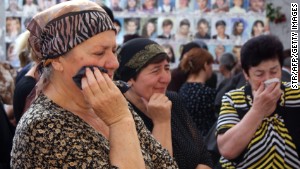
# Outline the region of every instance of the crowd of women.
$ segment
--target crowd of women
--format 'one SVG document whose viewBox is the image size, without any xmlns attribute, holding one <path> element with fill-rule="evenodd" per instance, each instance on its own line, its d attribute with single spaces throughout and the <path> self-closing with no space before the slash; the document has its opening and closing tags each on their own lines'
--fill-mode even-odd
<svg viewBox="0 0 300 169">
<path fill-rule="evenodd" d="M 19 72 L 12 105 L 19 111 L 10 110 L 17 118 L 17 125 L 14 131 L 12 122 L 7 119 L 5 107 L 1 106 L 1 122 L 2 133 L 6 133 L 1 154 L 1 168 L 8 168 L 156 168 L 205 169 L 216 168 L 300 168 L 300 128 L 297 124 L 300 117 L 300 89 L 292 90 L 290 82 L 280 82 L 284 60 L 283 45 L 277 37 L 272 35 L 262 35 L 248 41 L 242 46 L 239 59 L 232 53 L 224 53 L 220 59 L 220 75 L 216 75 L 212 69 L 213 57 L 207 50 L 206 44 L 201 41 L 193 41 L 183 46 L 178 68 L 171 70 L 169 57 L 163 46 L 147 38 L 134 38 L 117 47 L 116 42 L 116 29 L 113 23 L 113 16 L 108 9 L 90 1 L 82 0 L 63 2 L 35 15 L 27 27 L 28 52 L 35 61 Z M 240 69 L 245 80 L 241 82 L 243 87 L 233 87 L 231 91 L 227 90 L 219 104 L 215 104 L 216 96 L 224 88 L 228 88 L 227 83 L 217 86 L 218 76 L 223 76 L 229 85 L 236 76 L 232 72 L 236 69 Z M 211 130 L 215 137 L 217 154 L 206 147 L 210 143 L 205 141 Z M 268 86 L 264 82 L 269 79 L 277 79 Z M 8 96 L 1 95 L 1 105 Z"/>
</svg>

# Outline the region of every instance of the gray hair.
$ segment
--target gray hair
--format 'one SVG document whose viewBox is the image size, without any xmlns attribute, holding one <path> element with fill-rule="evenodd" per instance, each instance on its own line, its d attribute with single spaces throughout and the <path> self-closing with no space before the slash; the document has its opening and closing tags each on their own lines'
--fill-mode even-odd
<svg viewBox="0 0 300 169">
<path fill-rule="evenodd" d="M 227 70 L 231 71 L 234 67 L 237 61 L 236 56 L 231 53 L 227 52 L 229 53 L 225 53 L 221 56 L 220 61 L 220 65 L 224 65 L 225 66 Z"/>
<path fill-rule="evenodd" d="M 52 75 L 53 69 L 52 65 L 50 64 L 49 66 L 43 67 L 42 72 L 42 73 L 38 82 L 37 83 L 37 89 L 36 93 L 38 94 L 39 93 L 50 83 L 50 79 Z"/>
</svg>

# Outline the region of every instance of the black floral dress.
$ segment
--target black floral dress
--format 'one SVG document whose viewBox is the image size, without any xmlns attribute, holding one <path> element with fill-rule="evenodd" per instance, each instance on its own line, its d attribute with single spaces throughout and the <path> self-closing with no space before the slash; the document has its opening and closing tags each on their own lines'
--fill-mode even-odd
<svg viewBox="0 0 300 169">
<path fill-rule="evenodd" d="M 214 102 L 216 94 L 216 93 L 215 89 L 210 88 L 203 84 L 199 83 L 192 82 L 188 82 L 183 84 L 179 91 L 180 96 L 184 102 L 187 110 L 192 117 L 197 126 L 197 127 L 202 134 L 202 136 L 206 136 L 209 130 L 213 125 L 216 120 L 217 120 L 214 111 Z"/>
<path fill-rule="evenodd" d="M 77 116 L 70 112 L 65 110 L 50 100 L 44 95 L 40 95 L 30 107 L 21 119 L 17 127 L 15 136 L 13 142 L 13 148 L 11 154 L 12 159 L 11 164 L 11 168 L 118 168 L 110 165 L 109 158 L 109 141 L 85 122 Z M 130 108 L 135 121 L 142 152 L 146 166 L 146 168 L 178 168 L 176 163 L 168 153 L 152 136 L 150 132 L 146 129 L 144 124 L 138 115 Z"/>
<path fill-rule="evenodd" d="M 180 169 L 195 169 L 199 164 L 203 164 L 212 167 L 212 162 L 211 157 L 206 148 L 202 138 L 191 118 L 188 114 L 181 100 L 176 92 L 167 92 L 166 95 L 172 103 L 171 118 L 171 125 L 172 143 L 173 153 L 177 163 Z M 154 126 L 152 120 L 146 116 L 143 112 L 133 105 L 133 108 L 143 120 L 147 128 L 152 131 Z"/>
</svg>

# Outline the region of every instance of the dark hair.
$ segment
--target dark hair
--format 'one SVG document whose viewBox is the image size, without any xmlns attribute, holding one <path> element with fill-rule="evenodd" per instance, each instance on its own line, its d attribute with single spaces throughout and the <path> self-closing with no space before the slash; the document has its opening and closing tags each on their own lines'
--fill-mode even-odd
<svg viewBox="0 0 300 169">
<path fill-rule="evenodd" d="M 135 0 L 136 2 L 135 10 L 136 9 L 137 9 L 139 4 L 139 0 Z M 126 7 L 126 9 L 130 9 L 128 4 L 129 0 L 127 0 Z"/>
<path fill-rule="evenodd" d="M 215 27 L 217 28 L 219 26 L 226 26 L 226 22 L 224 20 L 220 20 L 216 22 Z"/>
<path fill-rule="evenodd" d="M 150 38 L 152 34 L 153 35 L 156 31 L 156 26 L 154 26 L 154 30 L 149 37 L 147 29 L 148 24 L 151 24 L 156 25 L 155 20 L 151 20 L 151 19 L 147 21 L 143 26 L 141 35 L 143 36 L 141 37 Z"/>
<path fill-rule="evenodd" d="M 180 27 L 184 25 L 186 25 L 190 27 L 190 21 L 187 19 L 183 19 L 182 21 L 181 19 L 179 26 L 180 24 Z"/>
<path fill-rule="evenodd" d="M 291 49 L 290 48 L 285 50 L 284 51 L 284 57 L 283 66 L 288 67 L 292 66 L 291 65 Z"/>
<path fill-rule="evenodd" d="M 207 24 L 205 25 L 209 26 L 209 24 L 207 20 L 203 18 L 199 19 L 197 23 L 197 27 L 199 27 L 200 24 Z"/>
<path fill-rule="evenodd" d="M 260 20 L 256 20 L 253 24 L 251 31 L 251 35 L 254 36 L 254 29 L 253 31 L 254 26 L 257 26 L 257 24 L 261 24 L 264 28 L 264 22 Z"/>
<path fill-rule="evenodd" d="M 147 67 L 148 65 L 153 64 L 159 63 L 165 60 L 167 60 L 169 62 L 170 60 L 167 54 L 165 53 L 161 54 L 160 54 L 150 59 L 147 63 L 143 65 L 139 71 L 135 74 L 136 75 L 132 77 L 134 81 L 135 80 L 136 80 L 137 77 L 143 69 Z"/>
<path fill-rule="evenodd" d="M 120 27 L 122 26 L 121 22 L 119 20 L 115 19 L 114 18 L 113 22 Z"/>
<path fill-rule="evenodd" d="M 244 25 L 243 26 L 245 25 L 242 19 L 239 20 L 235 22 L 234 23 L 232 31 L 233 36 L 234 35 L 239 35 L 237 31 L 237 27 L 240 23 Z"/>
<path fill-rule="evenodd" d="M 127 18 L 129 19 L 125 19 L 127 20 L 125 21 L 127 25 L 129 22 L 134 22 L 137 26 L 138 28 L 139 24 L 139 19 L 137 18 Z"/>
<path fill-rule="evenodd" d="M 99 5 L 103 8 L 108 15 L 112 22 L 113 21 L 115 20 L 114 17 L 113 11 L 107 6 L 104 4 Z"/>
<path fill-rule="evenodd" d="M 227 70 L 231 71 L 234 67 L 236 63 L 236 58 L 233 54 L 228 52 L 228 53 L 221 54 L 223 55 L 220 57 L 220 62 L 219 60 L 220 65 L 224 65 Z"/>
<path fill-rule="evenodd" d="M 255 37 L 246 42 L 243 46 L 241 50 L 241 64 L 244 71 L 249 75 L 249 71 L 250 67 L 254 67 L 258 65 L 262 62 L 268 60 L 274 59 L 278 59 L 279 62 L 282 67 L 283 63 L 284 56 L 283 49 L 283 45 L 276 35 L 262 35 L 261 36 Z"/>
<path fill-rule="evenodd" d="M 173 48 L 170 44 L 164 44 L 160 46 L 164 47 L 162 48 L 166 48 L 170 49 L 171 54 L 172 52 L 172 57 L 170 58 L 170 62 L 173 63 L 175 63 L 175 54 Z"/>
<path fill-rule="evenodd" d="M 169 19 L 165 19 L 162 24 L 162 27 L 169 26 L 169 25 L 173 26 L 173 21 Z"/>
<path fill-rule="evenodd" d="M 137 34 L 127 34 L 123 36 L 123 43 L 124 43 L 133 39 L 140 38 L 141 38 L 141 36 Z"/>
<path fill-rule="evenodd" d="M 205 42 L 201 40 L 196 40 L 191 42 L 190 42 L 186 44 L 182 44 L 181 47 L 181 51 L 179 60 L 182 60 L 183 57 L 185 53 L 186 53 L 192 49 L 193 48 L 203 48 L 207 50 L 208 50 L 208 48 Z"/>
</svg>

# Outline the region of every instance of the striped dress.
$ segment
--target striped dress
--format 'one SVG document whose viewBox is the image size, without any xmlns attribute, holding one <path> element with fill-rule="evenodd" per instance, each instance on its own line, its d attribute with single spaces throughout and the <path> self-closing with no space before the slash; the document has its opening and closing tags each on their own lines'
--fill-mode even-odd
<svg viewBox="0 0 300 169">
<path fill-rule="evenodd" d="M 258 128 L 249 144 L 240 156 L 233 160 L 229 160 L 222 157 L 220 158 L 220 162 L 223 168 L 228 168 L 233 169 L 238 168 L 242 169 L 251 168 L 261 168 L 265 169 L 270 168 L 300 168 L 300 161 L 299 157 L 300 151 L 300 105 L 300 89 L 295 90 L 291 89 L 291 83 L 282 83 L 281 87 L 284 93 L 278 102 L 278 105 L 274 113 L 269 116 L 264 118 L 261 124 Z M 218 121 L 217 130 L 217 134 L 221 134 L 224 133 L 232 127 L 239 123 L 243 117 L 249 110 L 252 104 L 252 94 L 250 86 L 245 86 L 241 88 L 231 91 L 223 96 L 221 110 Z"/>
</svg>

